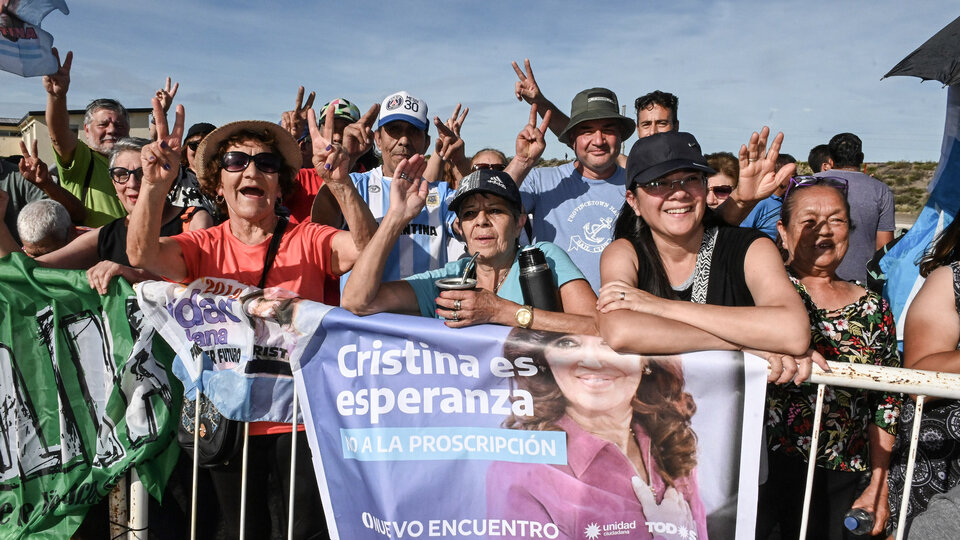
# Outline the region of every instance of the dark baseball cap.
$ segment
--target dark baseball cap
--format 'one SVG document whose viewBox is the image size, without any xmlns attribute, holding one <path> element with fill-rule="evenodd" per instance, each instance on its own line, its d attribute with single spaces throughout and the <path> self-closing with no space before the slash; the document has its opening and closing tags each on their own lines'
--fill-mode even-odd
<svg viewBox="0 0 960 540">
<path fill-rule="evenodd" d="M 578 125 L 586 121 L 602 119 L 614 119 L 619 122 L 621 140 L 628 139 L 636 126 L 635 121 L 620 114 L 620 108 L 616 94 L 611 90 L 604 88 L 592 88 L 580 92 L 572 99 L 570 121 L 565 129 L 559 134 L 558 139 L 565 144 L 569 144 L 569 133 Z"/>
<path fill-rule="evenodd" d="M 456 213 L 459 213 L 459 207 L 469 196 L 478 193 L 488 193 L 499 196 L 506 200 L 518 210 L 522 207 L 519 189 L 510 175 L 505 172 L 491 169 L 480 169 L 466 176 L 461 179 L 453 198 L 449 204 L 449 208 Z"/>
<path fill-rule="evenodd" d="M 626 170 L 628 188 L 632 190 L 635 185 L 643 185 L 679 170 L 694 170 L 712 176 L 717 172 L 709 166 L 695 137 L 691 133 L 671 131 L 658 133 L 638 140 L 633 146 L 628 156 Z"/>
<path fill-rule="evenodd" d="M 196 135 L 206 135 L 215 130 L 216 126 L 212 124 L 208 123 L 200 122 L 202 123 L 197 123 L 191 126 L 188 130 L 184 140 L 187 140 Z"/>
</svg>

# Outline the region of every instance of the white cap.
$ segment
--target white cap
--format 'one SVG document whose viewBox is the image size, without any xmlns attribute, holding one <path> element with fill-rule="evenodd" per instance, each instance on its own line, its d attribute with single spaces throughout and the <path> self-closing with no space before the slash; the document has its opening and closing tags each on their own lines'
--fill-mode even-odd
<svg viewBox="0 0 960 540">
<path fill-rule="evenodd" d="M 377 130 L 388 123 L 400 120 L 407 122 L 426 132 L 428 127 L 426 102 L 415 97 L 404 91 L 399 91 L 389 96 L 382 102 L 376 126 Z"/>
</svg>

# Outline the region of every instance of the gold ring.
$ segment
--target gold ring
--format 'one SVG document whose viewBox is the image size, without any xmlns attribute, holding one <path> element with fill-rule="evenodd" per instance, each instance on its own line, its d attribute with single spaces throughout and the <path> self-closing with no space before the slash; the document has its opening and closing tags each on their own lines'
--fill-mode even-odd
<svg viewBox="0 0 960 540">
<path fill-rule="evenodd" d="M 458 310 L 454 310 L 452 313 L 452 320 L 457 321 L 459 321 L 459 317 Z"/>
</svg>

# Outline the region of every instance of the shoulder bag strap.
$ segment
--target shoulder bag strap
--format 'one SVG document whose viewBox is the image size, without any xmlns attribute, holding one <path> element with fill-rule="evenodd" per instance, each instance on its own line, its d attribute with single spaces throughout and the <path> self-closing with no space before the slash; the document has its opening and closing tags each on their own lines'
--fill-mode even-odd
<svg viewBox="0 0 960 540">
<path fill-rule="evenodd" d="M 288 222 L 286 216 L 278 216 L 278 221 L 265 257 L 264 266 L 263 271 L 258 286 L 260 289 L 264 288 L 267 276 L 276 256 L 282 237 Z"/>
</svg>

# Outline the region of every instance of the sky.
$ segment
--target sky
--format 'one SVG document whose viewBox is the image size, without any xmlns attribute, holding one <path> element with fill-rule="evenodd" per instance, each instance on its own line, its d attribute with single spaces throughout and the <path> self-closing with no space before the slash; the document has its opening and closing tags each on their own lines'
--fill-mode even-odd
<svg viewBox="0 0 960 540">
<path fill-rule="evenodd" d="M 822 0 L 790 2 L 776 0 L 635 2 L 546 0 L 506 1 L 325 2 L 188 0 L 143 1 L 69 0 L 70 15 L 54 11 L 42 23 L 62 52 L 75 51 L 68 107 L 77 110 L 96 97 L 115 97 L 129 107 L 145 107 L 168 75 L 181 84 L 175 101 L 185 106 L 188 125 L 202 120 L 216 124 L 245 119 L 279 120 L 281 112 L 294 107 L 298 85 L 317 92 L 317 106 L 338 96 L 357 103 L 362 112 L 394 91 L 403 89 L 427 101 L 430 115 L 446 119 L 458 102 L 471 109 L 462 131 L 468 155 L 484 147 L 497 147 L 512 156 L 516 137 L 528 119 L 529 106 L 516 100 L 513 89 L 517 78 L 509 63 L 529 58 L 542 92 L 567 114 L 576 92 L 596 85 L 613 89 L 634 119 L 633 99 L 657 88 L 678 95 L 680 128 L 695 134 L 705 152 L 734 151 L 763 125 L 785 133 L 784 150 L 803 162 L 812 147 L 843 131 L 860 135 L 867 161 L 935 161 L 939 159 L 947 91 L 939 82 L 907 77 L 880 78 L 894 65 L 960 14 L 959 5 L 943 0 L 925 2 Z M 43 110 L 46 102 L 41 80 L 0 72 L 0 117 L 21 118 L 28 110 Z M 549 134 L 544 158 L 572 157 L 570 149 Z"/>
</svg>

